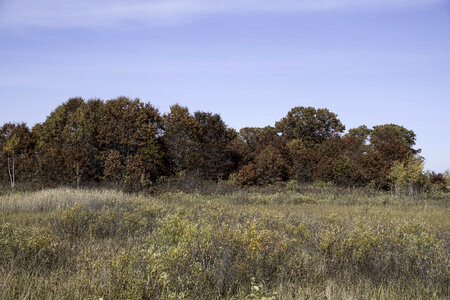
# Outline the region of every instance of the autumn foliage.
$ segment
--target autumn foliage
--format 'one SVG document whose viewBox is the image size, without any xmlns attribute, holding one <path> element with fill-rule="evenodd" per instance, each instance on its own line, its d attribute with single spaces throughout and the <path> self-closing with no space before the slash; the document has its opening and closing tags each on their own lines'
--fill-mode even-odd
<svg viewBox="0 0 450 300">
<path fill-rule="evenodd" d="M 302 182 L 322 181 L 347 186 L 369 186 L 385 189 L 400 185 L 392 174 L 394 167 L 407 166 L 411 160 L 420 161 L 419 150 L 414 148 L 416 136 L 414 132 L 399 125 L 389 124 L 375 126 L 371 129 L 363 125 L 344 134 L 345 127 L 335 114 L 324 108 L 296 107 L 272 127 L 258 128 L 247 127 L 237 131 L 227 126 L 219 114 L 198 111 L 191 113 L 187 107 L 173 105 L 168 113 L 162 114 L 150 103 L 121 97 L 106 101 L 96 99 L 87 101 L 80 98 L 70 99 L 55 109 L 43 123 L 37 124 L 31 129 L 24 124 L 5 123 L 0 129 L 0 182 L 5 185 L 30 184 L 41 186 L 72 185 L 110 185 L 131 190 L 147 189 L 162 178 L 187 174 L 209 181 L 218 181 L 233 178 L 233 182 L 242 186 L 269 184 L 281 181 L 295 180 Z M 441 189 L 447 188 L 442 174 L 423 175 L 421 170 L 423 185 L 434 184 Z"/>
</svg>

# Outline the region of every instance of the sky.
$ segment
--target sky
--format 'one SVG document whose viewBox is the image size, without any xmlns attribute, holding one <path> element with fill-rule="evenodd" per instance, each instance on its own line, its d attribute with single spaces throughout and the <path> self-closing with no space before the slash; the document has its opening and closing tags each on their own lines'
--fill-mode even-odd
<svg viewBox="0 0 450 300">
<path fill-rule="evenodd" d="M 244 127 L 273 125 L 295 106 L 314 106 L 335 112 L 348 129 L 364 124 L 370 127 L 381 124 L 396 123 L 414 131 L 417 136 L 417 148 L 422 149 L 426 169 L 442 172 L 450 167 L 450 0 L 138 0 L 80 0 L 76 1 L 54 0 L 0 0 L 0 124 L 8 122 L 25 122 L 30 126 L 43 121 L 60 104 L 72 97 L 111 99 L 120 96 L 138 98 L 159 108 L 161 112 L 167 112 L 172 104 L 179 103 L 194 111 L 199 110 L 219 113 L 229 126 L 238 129 Z"/>
</svg>

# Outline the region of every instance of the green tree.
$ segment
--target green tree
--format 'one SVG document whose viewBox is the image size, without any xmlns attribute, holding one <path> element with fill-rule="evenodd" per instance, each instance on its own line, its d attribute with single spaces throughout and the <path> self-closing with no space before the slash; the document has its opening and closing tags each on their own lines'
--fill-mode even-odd
<svg viewBox="0 0 450 300">
<path fill-rule="evenodd" d="M 423 160 L 419 157 L 411 157 L 408 161 L 404 162 L 400 161 L 395 161 L 391 169 L 388 177 L 391 181 L 393 183 L 393 187 L 396 193 L 403 192 L 408 192 L 412 196 L 414 193 L 414 188 L 418 185 L 423 174 Z"/>
<path fill-rule="evenodd" d="M 305 143 L 321 143 L 323 141 L 341 133 L 345 130 L 345 127 L 338 118 L 336 114 L 331 112 L 327 109 L 317 109 L 313 107 L 305 107 L 302 106 L 291 109 L 285 117 L 275 124 L 277 131 L 281 133 L 284 138 L 288 141 L 296 139 L 300 139 Z"/>
<path fill-rule="evenodd" d="M 80 133 L 82 129 L 75 116 L 78 110 L 83 109 L 85 102 L 80 98 L 72 98 L 55 109 L 42 124 L 38 124 L 34 126 L 32 132 L 36 139 L 36 153 L 38 165 L 37 176 L 44 185 L 51 185 L 75 182 L 80 178 L 76 173 L 81 174 L 80 166 L 75 163 L 80 161 L 84 152 L 84 146 L 79 144 L 84 139 Z"/>
<path fill-rule="evenodd" d="M 237 136 L 237 133 L 232 129 L 227 127 L 227 126 L 219 115 L 205 112 L 194 112 L 194 118 L 197 123 L 198 129 L 194 149 L 196 150 L 194 154 L 196 163 L 195 170 L 205 179 L 211 180 L 226 179 L 235 168 L 233 161 L 233 142 Z"/>
<path fill-rule="evenodd" d="M 163 116 L 164 122 L 164 142 L 166 146 L 171 169 L 176 173 L 179 173 L 183 171 L 192 171 L 196 164 L 196 153 L 200 150 L 198 147 L 197 138 L 199 134 L 199 128 L 197 120 L 190 114 L 188 108 L 177 104 L 170 107 L 170 112 Z"/>
<path fill-rule="evenodd" d="M 336 184 L 349 186 L 354 184 L 353 180 L 352 171 L 351 161 L 349 157 L 344 155 L 340 155 L 333 161 L 332 168 L 333 180 Z"/>
<path fill-rule="evenodd" d="M 367 141 L 369 137 L 372 132 L 372 130 L 370 129 L 365 125 L 358 126 L 360 127 L 350 129 L 348 133 L 344 135 L 344 137 L 351 138 L 353 138 L 359 141 L 360 141 L 361 144 L 365 144 Z"/>
<path fill-rule="evenodd" d="M 374 126 L 371 132 L 370 137 L 371 144 L 378 148 L 380 144 L 386 143 L 392 141 L 398 141 L 403 143 L 405 147 L 408 147 L 410 151 L 416 153 L 420 151 L 412 149 L 415 144 L 416 137 L 415 133 L 411 130 L 409 130 L 402 126 L 394 124 L 385 124 L 383 125 Z"/>
<path fill-rule="evenodd" d="M 211 180 L 225 179 L 236 167 L 236 157 L 238 151 L 236 141 L 237 133 L 232 129 L 227 127 L 220 116 L 221 115 L 197 111 L 192 116 L 187 108 L 177 105 L 173 105 L 168 114 L 164 115 L 164 122 L 165 126 L 164 139 L 172 169 L 177 173 L 184 171 L 195 173 L 204 179 Z"/>
</svg>

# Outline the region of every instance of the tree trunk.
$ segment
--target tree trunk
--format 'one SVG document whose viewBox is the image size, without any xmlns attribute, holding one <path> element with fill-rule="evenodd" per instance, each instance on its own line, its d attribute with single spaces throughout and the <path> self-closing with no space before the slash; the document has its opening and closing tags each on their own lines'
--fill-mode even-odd
<svg viewBox="0 0 450 300">
<path fill-rule="evenodd" d="M 12 162 L 12 188 L 14 188 L 15 184 L 15 158 L 13 155 Z"/>
<path fill-rule="evenodd" d="M 81 181 L 79 161 L 78 163 L 77 161 L 76 166 L 76 179 L 77 189 L 79 189 L 80 181 Z"/>
<path fill-rule="evenodd" d="M 10 180 L 10 184 L 11 188 L 14 188 L 15 184 L 15 160 L 13 156 L 12 161 L 12 168 L 11 165 L 10 158 L 9 156 L 7 160 L 8 166 L 8 173 Z"/>
<path fill-rule="evenodd" d="M 413 183 L 410 183 L 409 186 L 409 192 L 410 196 L 414 196 L 414 192 Z"/>
</svg>

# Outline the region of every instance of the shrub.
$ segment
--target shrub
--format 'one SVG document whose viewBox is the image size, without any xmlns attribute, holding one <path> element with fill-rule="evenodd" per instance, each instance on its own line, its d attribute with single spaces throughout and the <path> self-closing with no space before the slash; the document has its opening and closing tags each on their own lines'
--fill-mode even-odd
<svg viewBox="0 0 450 300">
<path fill-rule="evenodd" d="M 254 164 L 250 163 L 250 164 L 243 166 L 239 171 L 237 177 L 237 181 L 239 185 L 244 186 L 254 185 L 257 184 L 258 178 L 256 174 L 256 170 Z"/>
<path fill-rule="evenodd" d="M 66 248 L 62 242 L 51 231 L 41 229 L 27 230 L 16 227 L 8 223 L 4 223 L 0 225 L 0 266 L 4 267 L 10 264 L 23 268 L 50 267 L 55 267 L 64 261 L 66 257 L 64 254 Z"/>
<path fill-rule="evenodd" d="M 77 203 L 71 208 L 64 210 L 58 210 L 55 215 L 52 222 L 55 232 L 64 238 L 72 239 L 87 237 L 105 238 L 112 237 L 125 237 L 138 232 L 150 232 L 156 225 L 156 218 L 164 212 L 160 208 L 151 206 L 139 201 L 132 201 L 132 202 L 112 207 L 105 206 L 97 210 L 92 210 L 83 204 Z"/>
</svg>

